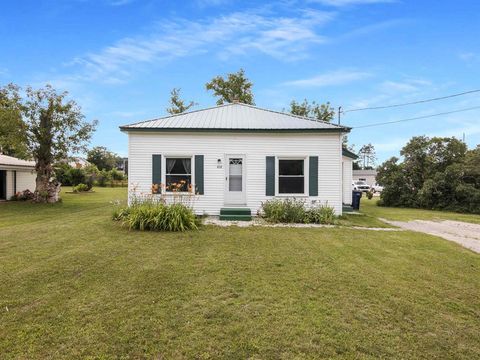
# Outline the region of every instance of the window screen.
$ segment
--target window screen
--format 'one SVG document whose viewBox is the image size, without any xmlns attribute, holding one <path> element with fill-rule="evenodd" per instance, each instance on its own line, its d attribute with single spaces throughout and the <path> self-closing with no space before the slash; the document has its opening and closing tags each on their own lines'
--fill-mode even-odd
<svg viewBox="0 0 480 360">
<path fill-rule="evenodd" d="M 299 160 L 287 159 L 289 160 L 279 160 L 279 194 L 304 194 L 305 190 L 304 159 Z"/>
</svg>

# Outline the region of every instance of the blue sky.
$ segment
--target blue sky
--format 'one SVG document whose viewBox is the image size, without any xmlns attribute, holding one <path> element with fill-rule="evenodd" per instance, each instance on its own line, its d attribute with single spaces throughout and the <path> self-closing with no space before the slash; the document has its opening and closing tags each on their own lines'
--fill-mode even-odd
<svg viewBox="0 0 480 360">
<path fill-rule="evenodd" d="M 302 1 L 288 0 L 271 2 L 222 0 L 169 1 L 165 0 L 20 0 L 5 2 L 0 13 L 0 35 L 2 47 L 0 54 L 0 85 L 10 82 L 38 87 L 48 83 L 68 92 L 82 107 L 88 119 L 98 119 L 100 123 L 91 145 L 103 145 L 123 155 L 127 153 L 127 136 L 118 130 L 119 125 L 165 115 L 170 89 L 180 87 L 184 98 L 198 102 L 198 108 L 215 105 L 215 99 L 203 87 L 213 76 L 235 71 L 242 66 L 253 83 L 257 106 L 280 110 L 287 108 L 292 99 L 326 101 L 346 109 L 368 106 L 379 106 L 430 98 L 480 88 L 480 2 L 476 0 L 441 1 L 435 0 L 316 0 Z M 379 161 L 395 155 L 406 141 L 414 135 L 465 137 L 470 148 L 480 143 L 480 109 L 440 117 L 377 127 L 353 129 L 349 139 L 357 147 L 371 141 L 376 147 Z M 479 93 L 443 101 L 385 110 L 346 113 L 341 122 L 352 127 L 368 124 L 426 115 L 480 105 Z"/>
</svg>

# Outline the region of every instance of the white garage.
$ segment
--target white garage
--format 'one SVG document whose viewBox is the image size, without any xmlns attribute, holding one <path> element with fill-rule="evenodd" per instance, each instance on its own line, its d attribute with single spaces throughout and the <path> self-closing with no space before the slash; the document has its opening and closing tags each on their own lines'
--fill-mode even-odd
<svg viewBox="0 0 480 360">
<path fill-rule="evenodd" d="M 36 183 L 35 162 L 33 161 L 28 161 L 0 154 L 0 200 L 8 200 L 16 193 L 26 190 L 34 191 Z"/>
</svg>

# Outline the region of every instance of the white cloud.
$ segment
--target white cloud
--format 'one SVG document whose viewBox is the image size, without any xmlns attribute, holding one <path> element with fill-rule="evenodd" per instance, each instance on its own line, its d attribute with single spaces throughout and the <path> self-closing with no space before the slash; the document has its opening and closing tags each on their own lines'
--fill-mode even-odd
<svg viewBox="0 0 480 360">
<path fill-rule="evenodd" d="M 365 5 L 369 4 L 388 3 L 392 3 L 397 1 L 395 0 L 309 0 L 312 2 L 319 3 L 323 5 L 335 7 L 342 7 L 354 5 Z"/>
<path fill-rule="evenodd" d="M 261 53 L 286 61 L 293 60 L 306 56 L 309 47 L 326 41 L 317 30 L 333 18 L 333 14 L 320 11 L 308 10 L 281 17 L 254 11 L 238 12 L 226 16 L 198 21 L 181 20 L 164 22 L 147 35 L 131 38 L 124 38 L 100 51 L 76 58 L 70 64 L 80 70 L 69 76 L 70 81 L 101 81 L 107 83 L 117 83 L 126 81 L 142 64 L 160 63 L 201 53 L 210 53 L 223 59 L 254 52 Z"/>
<path fill-rule="evenodd" d="M 339 70 L 315 76 L 310 78 L 290 81 L 284 83 L 284 85 L 290 86 L 307 87 L 322 87 L 331 86 L 342 85 L 356 81 L 362 80 L 371 76 L 371 74 L 367 72 L 347 70 Z"/>
</svg>

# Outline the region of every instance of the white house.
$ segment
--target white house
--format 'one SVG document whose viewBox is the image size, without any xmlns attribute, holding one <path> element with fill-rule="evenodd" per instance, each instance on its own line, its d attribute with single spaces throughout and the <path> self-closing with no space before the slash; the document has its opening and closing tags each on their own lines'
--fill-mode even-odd
<svg viewBox="0 0 480 360">
<path fill-rule="evenodd" d="M 0 200 L 9 200 L 14 194 L 28 189 L 33 192 L 35 189 L 36 183 L 35 162 L 23 160 L 0 154 Z"/>
<path fill-rule="evenodd" d="M 161 189 L 167 197 L 171 194 L 167 188 L 173 183 L 184 182 L 183 190 L 187 190 L 189 183 L 195 189 L 198 195 L 193 207 L 197 214 L 219 215 L 228 213 L 233 208 L 247 210 L 255 215 L 265 201 L 274 198 L 293 197 L 303 199 L 309 204 L 327 203 L 334 208 L 337 214 L 342 214 L 342 203 L 345 199 L 351 199 L 351 169 L 345 172 L 342 154 L 342 136 L 350 130 L 346 127 L 280 112 L 272 111 L 238 103 L 234 103 L 121 126 L 120 129 L 128 134 L 129 142 L 128 154 L 129 162 L 129 191 L 139 194 L 152 194 L 152 184 L 164 184 L 168 187 Z M 343 186 L 342 174 L 347 172 L 348 187 Z M 348 191 L 349 198 L 343 192 Z"/>
</svg>

